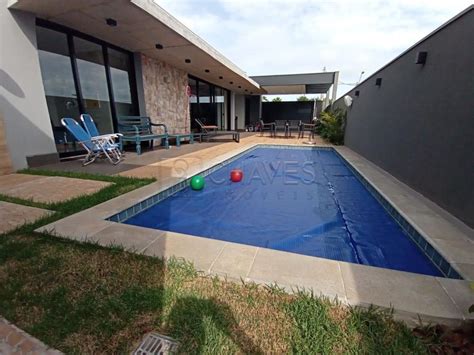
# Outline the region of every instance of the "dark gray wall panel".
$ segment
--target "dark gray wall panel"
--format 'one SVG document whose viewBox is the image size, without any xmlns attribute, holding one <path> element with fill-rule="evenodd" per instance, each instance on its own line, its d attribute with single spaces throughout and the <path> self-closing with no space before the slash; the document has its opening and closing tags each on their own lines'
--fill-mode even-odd
<svg viewBox="0 0 474 355">
<path fill-rule="evenodd" d="M 367 158 L 474 228 L 474 10 L 472 9 L 416 46 L 348 93 L 354 99 L 352 107 L 348 109 L 348 117 L 345 135 L 345 145 Z M 420 51 L 428 51 L 428 57 L 425 66 L 415 64 L 416 53 Z M 334 107 L 344 107 L 342 98 L 335 102 Z M 375 80 L 382 77 L 382 86 L 376 87 Z M 361 93 L 357 98 L 354 94 L 356 89 Z"/>
<path fill-rule="evenodd" d="M 283 101 L 281 102 L 262 102 L 262 118 L 264 122 L 268 123 L 273 122 L 276 120 L 300 120 L 307 123 L 311 122 L 313 118 L 313 113 L 314 101 Z"/>
</svg>

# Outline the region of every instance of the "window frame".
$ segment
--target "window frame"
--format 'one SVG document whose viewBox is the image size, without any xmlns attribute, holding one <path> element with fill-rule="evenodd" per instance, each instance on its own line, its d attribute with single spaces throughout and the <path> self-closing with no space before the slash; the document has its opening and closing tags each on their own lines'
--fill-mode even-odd
<svg viewBox="0 0 474 355">
<path fill-rule="evenodd" d="M 97 44 L 101 46 L 104 62 L 109 98 L 110 110 L 112 118 L 113 131 L 117 132 L 118 128 L 118 121 L 115 98 L 113 89 L 108 50 L 110 48 L 125 54 L 129 57 L 131 67 L 129 73 L 131 96 L 134 109 L 134 114 L 138 115 L 140 111 L 138 96 L 136 73 L 135 71 L 136 67 L 135 59 L 133 53 L 122 48 L 100 39 L 65 26 L 39 18 L 36 18 L 36 26 L 42 27 L 65 34 L 67 38 L 69 53 L 78 103 L 80 114 L 86 113 L 84 105 L 77 63 L 77 58 L 74 45 L 74 37 L 76 37 Z M 59 156 L 68 156 L 62 153 Z"/>
</svg>

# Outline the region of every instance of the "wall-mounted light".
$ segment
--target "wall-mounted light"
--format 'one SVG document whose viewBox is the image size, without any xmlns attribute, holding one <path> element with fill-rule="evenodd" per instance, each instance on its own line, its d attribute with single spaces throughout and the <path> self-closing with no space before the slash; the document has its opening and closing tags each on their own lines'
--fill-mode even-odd
<svg viewBox="0 0 474 355">
<path fill-rule="evenodd" d="M 190 59 L 185 59 L 185 63 L 189 63 L 187 64 L 191 63 L 191 60 Z"/>
<path fill-rule="evenodd" d="M 253 92 L 250 92 L 250 94 L 253 94 Z"/>
<path fill-rule="evenodd" d="M 205 72 L 208 73 L 211 71 L 209 69 L 205 69 Z"/>
<path fill-rule="evenodd" d="M 376 78 L 375 85 L 379 87 L 381 86 L 382 82 L 382 78 Z"/>
<path fill-rule="evenodd" d="M 161 50 L 164 48 L 162 44 L 158 43 L 156 43 L 155 46 L 156 49 Z"/>
<path fill-rule="evenodd" d="M 228 83 L 232 85 L 233 83 L 233 82 L 232 80 L 231 82 Z"/>
<path fill-rule="evenodd" d="M 219 76 L 219 79 L 223 79 L 223 76 Z"/>
<path fill-rule="evenodd" d="M 241 89 L 241 86 L 238 86 L 239 89 Z"/>
<path fill-rule="evenodd" d="M 107 18 L 106 20 L 106 24 L 112 27 L 116 27 L 117 25 L 117 21 L 115 19 L 111 18 Z"/>
<path fill-rule="evenodd" d="M 249 90 L 245 89 L 245 93 L 246 92 Z"/>
<path fill-rule="evenodd" d="M 343 100 L 346 107 L 351 107 L 353 101 L 352 97 L 348 96 L 350 95 L 345 95 L 347 96 L 344 96 Z"/>
<path fill-rule="evenodd" d="M 359 97 L 358 96 L 360 95 L 360 91 L 358 90 L 355 91 L 355 96 Z"/>
<path fill-rule="evenodd" d="M 415 61 L 415 64 L 420 64 L 424 65 L 426 62 L 427 56 L 427 52 L 425 51 L 421 51 L 417 53 Z"/>
</svg>

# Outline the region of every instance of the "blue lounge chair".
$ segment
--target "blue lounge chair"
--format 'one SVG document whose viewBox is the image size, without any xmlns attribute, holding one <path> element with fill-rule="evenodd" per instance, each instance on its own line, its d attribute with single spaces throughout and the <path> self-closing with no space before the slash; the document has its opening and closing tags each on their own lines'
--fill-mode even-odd
<svg viewBox="0 0 474 355">
<path fill-rule="evenodd" d="M 81 114 L 80 118 L 82 122 L 85 129 L 91 137 L 100 136 L 100 134 L 94 121 L 91 115 L 87 114 Z"/>
<path fill-rule="evenodd" d="M 117 139 L 123 135 L 120 133 L 105 134 L 101 135 L 99 132 L 94 120 L 93 119 L 91 115 L 87 114 L 81 114 L 81 116 L 80 117 L 84 127 L 87 132 L 91 137 L 95 137 L 110 138 L 112 141 L 112 143 L 115 143 L 115 139 Z"/>
<path fill-rule="evenodd" d="M 92 137 L 87 131 L 83 129 L 77 121 L 71 118 L 62 118 L 61 121 L 62 125 L 66 128 L 85 149 L 87 153 L 83 163 L 83 166 L 89 165 L 98 158 L 106 158 L 114 165 L 118 164 L 122 159 L 122 155 L 118 144 L 114 143 L 114 137 L 119 137 L 116 134 L 100 135 Z M 95 128 L 96 132 L 97 128 Z"/>
</svg>

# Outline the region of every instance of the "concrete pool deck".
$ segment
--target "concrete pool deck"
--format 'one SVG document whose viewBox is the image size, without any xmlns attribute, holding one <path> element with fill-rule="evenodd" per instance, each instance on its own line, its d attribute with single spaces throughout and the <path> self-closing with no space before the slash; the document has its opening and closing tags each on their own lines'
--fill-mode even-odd
<svg viewBox="0 0 474 355">
<path fill-rule="evenodd" d="M 181 181 L 259 144 L 300 145 L 308 139 L 274 139 L 267 137 L 252 136 L 242 139 L 240 144 L 226 143 L 120 172 L 120 175 L 135 176 L 155 176 L 159 181 L 109 201 L 41 228 L 39 232 L 48 232 L 80 241 L 93 241 L 105 246 L 120 245 L 135 252 L 158 257 L 181 257 L 193 262 L 197 269 L 208 274 L 267 284 L 276 283 L 290 291 L 296 288 L 312 289 L 315 294 L 336 298 L 343 303 L 353 305 L 374 305 L 387 308 L 393 308 L 396 316 L 415 323 L 420 315 L 422 320 L 456 324 L 463 320 L 474 318 L 468 312 L 469 306 L 474 303 L 474 293 L 470 288 L 468 280 L 474 280 L 474 240 L 472 230 L 420 195 L 356 153 L 345 147 L 333 147 L 397 209 L 451 265 L 465 280 L 458 280 L 422 275 L 343 262 L 210 239 L 116 223 L 105 219 L 170 187 Z"/>
</svg>

